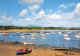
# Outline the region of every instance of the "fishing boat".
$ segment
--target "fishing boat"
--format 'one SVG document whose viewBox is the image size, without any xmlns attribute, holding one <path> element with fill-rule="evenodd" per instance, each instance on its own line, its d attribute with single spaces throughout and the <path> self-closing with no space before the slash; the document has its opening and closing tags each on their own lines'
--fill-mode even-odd
<svg viewBox="0 0 80 56">
<path fill-rule="evenodd" d="M 42 39 L 48 39 L 48 37 L 42 37 Z"/>
<path fill-rule="evenodd" d="M 71 38 L 66 38 L 68 37 L 64 38 L 64 40 L 71 40 Z"/>
<path fill-rule="evenodd" d="M 16 55 L 26 54 L 32 52 L 32 49 L 30 48 L 24 48 L 26 49 L 21 49 L 16 51 Z"/>
<path fill-rule="evenodd" d="M 32 45 L 34 43 L 32 42 L 22 42 L 26 45 Z"/>
<path fill-rule="evenodd" d="M 27 38 L 24 36 L 20 36 L 20 38 Z"/>
</svg>

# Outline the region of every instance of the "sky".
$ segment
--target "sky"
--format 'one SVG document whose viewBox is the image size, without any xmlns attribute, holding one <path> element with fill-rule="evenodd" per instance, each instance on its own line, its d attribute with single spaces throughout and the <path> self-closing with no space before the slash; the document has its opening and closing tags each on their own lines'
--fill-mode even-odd
<svg viewBox="0 0 80 56">
<path fill-rule="evenodd" d="M 32 25 L 34 26 L 49 27 L 53 27 L 51 26 L 56 27 L 80 27 L 80 0 L 0 0 L 0 25 L 4 25 L 6 26 L 10 25 L 19 26 L 28 26 Z"/>
</svg>

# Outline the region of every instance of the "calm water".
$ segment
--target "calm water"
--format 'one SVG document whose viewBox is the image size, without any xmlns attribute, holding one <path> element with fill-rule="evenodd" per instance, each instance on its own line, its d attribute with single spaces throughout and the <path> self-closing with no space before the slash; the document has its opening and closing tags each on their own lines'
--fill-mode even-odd
<svg viewBox="0 0 80 56">
<path fill-rule="evenodd" d="M 34 35 L 38 35 L 37 37 L 33 37 L 38 39 L 35 40 L 30 38 L 32 37 L 29 35 L 24 35 L 24 33 L 20 33 L 20 36 L 14 36 L 13 34 L 15 33 L 8 33 L 11 35 L 7 36 L 4 36 L 0 34 L 0 40 L 8 41 L 13 42 L 17 42 L 15 41 L 22 42 L 26 41 L 31 42 L 35 42 L 36 40 L 36 44 L 39 45 L 45 45 L 55 47 L 53 46 L 60 47 L 69 47 L 80 48 L 80 38 L 75 38 L 73 37 L 77 34 L 72 33 L 75 32 L 80 33 L 80 31 L 73 31 L 69 34 L 71 35 L 67 37 L 71 38 L 71 40 L 63 40 L 64 37 L 62 36 L 68 32 L 71 32 L 69 31 L 63 31 L 65 32 L 61 34 L 63 35 L 60 35 L 57 33 L 62 31 L 53 31 L 51 31 L 56 33 L 54 34 L 53 34 L 49 33 L 51 34 L 39 35 L 40 34 L 38 33 Z M 42 36 L 48 37 L 48 39 L 42 39 Z M 27 37 L 23 39 L 19 37 L 22 36 L 24 36 Z M 31 33 L 29 34 L 33 34 L 34 33 Z M 47 30 L 47 32 L 48 32 L 48 31 Z"/>
</svg>

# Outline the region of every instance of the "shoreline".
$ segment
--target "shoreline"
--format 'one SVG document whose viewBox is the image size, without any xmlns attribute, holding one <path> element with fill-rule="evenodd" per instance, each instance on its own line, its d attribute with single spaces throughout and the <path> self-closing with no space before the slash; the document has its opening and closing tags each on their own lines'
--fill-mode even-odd
<svg viewBox="0 0 80 56">
<path fill-rule="evenodd" d="M 70 51 L 70 50 L 66 51 L 65 50 L 62 51 L 62 50 L 54 50 L 54 49 L 49 49 L 49 48 L 35 47 L 35 46 L 18 45 L 18 44 L 12 44 L 12 43 L 4 43 L 0 41 L 0 49 L 1 51 L 0 51 L 0 56 L 16 56 L 16 51 L 22 48 L 32 48 L 32 52 L 28 54 L 25 54 L 25 56 L 28 56 L 29 55 L 29 56 L 44 56 L 45 55 L 45 56 L 57 56 L 57 55 L 62 55 L 62 56 L 79 56 L 80 55 L 80 52 L 76 52 L 76 51 Z M 22 55 L 19 55 L 19 56 L 22 56 Z M 4 53 L 5 53 L 5 54 Z M 17 56 L 18 56 L 18 55 Z"/>
<path fill-rule="evenodd" d="M 5 32 L 11 33 L 20 32 L 29 32 L 40 31 L 80 31 L 80 30 L 28 30 L 24 29 L 26 30 L 22 29 L 24 30 L 18 30 L 15 29 L 11 30 L 0 30 L 0 33 Z"/>
</svg>

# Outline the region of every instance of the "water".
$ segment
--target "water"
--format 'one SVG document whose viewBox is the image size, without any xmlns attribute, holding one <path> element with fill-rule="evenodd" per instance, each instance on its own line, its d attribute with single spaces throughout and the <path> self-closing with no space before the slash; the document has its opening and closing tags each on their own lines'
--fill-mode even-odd
<svg viewBox="0 0 80 56">
<path fill-rule="evenodd" d="M 73 31 L 69 34 L 71 35 L 67 37 L 71 38 L 71 40 L 63 40 L 64 37 L 62 36 L 68 32 L 71 32 L 69 31 L 63 31 L 65 32 L 61 34 L 63 35 L 60 35 L 57 33 L 61 31 L 53 31 L 51 32 L 55 32 L 55 34 L 51 34 L 50 32 L 50 34 L 40 35 L 38 34 L 40 33 L 34 34 L 39 36 L 33 38 L 37 38 L 35 39 L 31 39 L 31 36 L 29 35 L 24 35 L 24 33 L 20 33 L 20 36 L 16 36 L 12 35 L 15 33 L 8 33 L 11 35 L 7 36 L 4 36 L 0 34 L 0 40 L 8 41 L 13 42 L 17 42 L 15 41 L 22 42 L 26 42 L 24 41 L 32 42 L 36 42 L 37 45 L 42 45 L 54 47 L 54 46 L 57 47 L 68 47 L 79 48 L 80 50 L 80 38 L 75 38 L 73 37 L 77 34 L 72 33 L 75 32 L 80 33 L 80 31 Z M 47 37 L 49 38 L 47 39 L 42 39 L 42 36 Z M 25 36 L 26 38 L 23 39 L 19 37 L 21 36 Z M 32 34 L 34 33 L 29 33 Z M 47 32 L 49 32 L 48 30 Z"/>
</svg>

